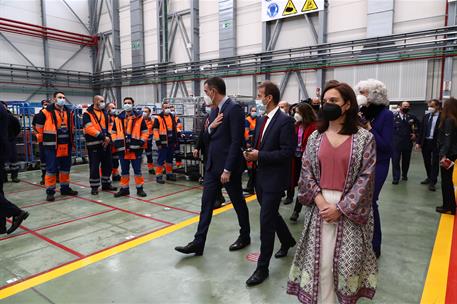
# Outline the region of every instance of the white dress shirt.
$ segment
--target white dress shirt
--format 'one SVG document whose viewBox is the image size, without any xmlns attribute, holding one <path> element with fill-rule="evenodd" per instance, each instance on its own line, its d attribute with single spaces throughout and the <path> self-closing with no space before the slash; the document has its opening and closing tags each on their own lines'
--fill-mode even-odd
<svg viewBox="0 0 457 304">
<path fill-rule="evenodd" d="M 437 122 L 439 114 L 440 113 L 430 113 L 431 116 L 432 114 L 432 123 L 430 131 L 430 134 L 427 134 L 427 139 L 433 139 L 434 132 Z"/>
<path fill-rule="evenodd" d="M 277 105 L 273 110 L 269 112 L 266 116 L 268 116 L 268 119 L 266 123 L 261 136 L 260 141 L 261 142 L 266 131 L 268 127 L 268 126 L 272 120 L 272 119 L 276 113 L 279 109 L 279 108 Z"/>
</svg>

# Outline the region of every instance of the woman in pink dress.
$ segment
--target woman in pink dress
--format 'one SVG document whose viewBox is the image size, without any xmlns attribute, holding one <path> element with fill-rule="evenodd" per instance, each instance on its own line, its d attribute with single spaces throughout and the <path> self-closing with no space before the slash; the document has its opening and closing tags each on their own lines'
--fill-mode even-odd
<svg viewBox="0 0 457 304">
<path fill-rule="evenodd" d="M 372 134 L 358 125 L 358 107 L 355 94 L 349 84 L 334 82 L 326 86 L 322 95 L 324 104 L 321 113 L 321 120 L 316 131 L 309 137 L 307 147 L 303 156 L 298 197 L 300 203 L 304 205 L 305 215 L 305 226 L 295 254 L 289 277 L 287 292 L 296 296 L 301 303 L 354 303 L 361 297 L 372 298 L 375 292 L 377 269 L 376 259 L 372 249 L 373 219 L 371 204 L 374 187 L 374 174 L 376 159 L 375 141 Z"/>
</svg>

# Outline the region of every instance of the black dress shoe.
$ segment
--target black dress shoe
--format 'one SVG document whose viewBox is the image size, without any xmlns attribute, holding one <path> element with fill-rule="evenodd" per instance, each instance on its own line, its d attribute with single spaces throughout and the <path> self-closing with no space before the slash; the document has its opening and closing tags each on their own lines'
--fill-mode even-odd
<svg viewBox="0 0 457 304">
<path fill-rule="evenodd" d="M 448 214 L 455 215 L 455 210 L 453 211 L 449 209 L 445 208 L 441 206 L 437 207 L 436 208 L 436 212 L 444 214 Z"/>
<path fill-rule="evenodd" d="M 290 219 L 291 221 L 296 222 L 297 222 L 299 215 L 300 214 L 296 211 L 294 211 L 291 216 Z"/>
<path fill-rule="evenodd" d="M 114 197 L 118 198 L 119 197 L 126 196 L 130 195 L 130 193 L 128 189 L 124 189 L 122 187 L 118 192 L 114 194 Z"/>
<path fill-rule="evenodd" d="M 254 273 L 251 276 L 246 282 L 246 285 L 249 286 L 255 286 L 260 284 L 267 279 L 269 275 L 269 271 L 264 269 L 256 269 Z"/>
<path fill-rule="evenodd" d="M 50 202 L 54 202 L 55 201 L 55 197 L 54 194 L 47 194 L 46 201 Z"/>
<path fill-rule="evenodd" d="M 434 191 L 432 192 L 436 191 L 436 186 L 434 184 L 430 184 L 428 187 L 429 191 Z"/>
<path fill-rule="evenodd" d="M 291 244 L 283 246 L 282 244 L 279 250 L 278 250 L 274 256 L 275 258 L 279 258 L 286 257 L 289 249 L 295 246 L 296 245 L 296 241 L 294 240 Z"/>
<path fill-rule="evenodd" d="M 66 189 L 68 190 L 61 190 L 61 195 L 66 196 L 76 196 L 78 195 L 78 191 L 75 191 L 70 188 Z"/>
<path fill-rule="evenodd" d="M 223 203 L 222 201 L 218 200 L 217 200 L 213 208 L 213 210 L 216 209 L 221 208 Z"/>
<path fill-rule="evenodd" d="M 393 180 L 392 183 L 394 185 L 398 185 L 399 183 L 399 181 L 397 180 Z"/>
<path fill-rule="evenodd" d="M 91 195 L 98 195 L 99 194 L 98 189 L 99 188 L 92 188 L 91 193 Z"/>
<path fill-rule="evenodd" d="M 292 203 L 293 202 L 293 198 L 287 197 L 284 202 L 284 205 L 288 205 Z"/>
<path fill-rule="evenodd" d="M 420 184 L 425 185 L 429 184 L 430 182 L 428 178 L 426 178 L 426 179 L 420 182 Z"/>
<path fill-rule="evenodd" d="M 403 181 L 408 181 L 408 177 L 404 176 L 402 178 Z"/>
<path fill-rule="evenodd" d="M 251 194 L 255 194 L 255 190 L 252 188 L 244 188 L 243 191 L 244 192 Z"/>
<path fill-rule="evenodd" d="M 174 174 L 167 174 L 166 176 L 166 180 L 173 181 L 177 181 L 176 175 Z"/>
<path fill-rule="evenodd" d="M 164 181 L 162 176 L 157 176 L 156 178 L 156 182 L 159 184 L 165 184 L 165 181 Z"/>
<path fill-rule="evenodd" d="M 9 234 L 13 233 L 16 229 L 20 227 L 21 223 L 29 216 L 29 213 L 25 211 L 21 210 L 21 213 L 17 216 L 13 216 L 13 219 L 12 226 L 7 230 L 7 234 Z"/>
<path fill-rule="evenodd" d="M 138 188 L 137 191 L 137 196 L 141 197 L 145 197 L 148 195 L 144 192 L 143 188 Z"/>
<path fill-rule="evenodd" d="M 193 242 L 191 242 L 185 246 L 178 246 L 174 248 L 177 251 L 184 254 L 190 254 L 194 253 L 197 256 L 202 256 L 204 251 L 203 247 L 197 245 Z"/>
<path fill-rule="evenodd" d="M 231 246 L 230 244 L 229 251 L 235 251 L 240 250 L 244 248 L 250 244 L 251 243 L 250 239 L 248 240 L 244 240 L 240 238 L 238 238 Z"/>
<path fill-rule="evenodd" d="M 117 191 L 117 187 L 115 187 L 110 184 L 106 185 L 102 185 L 102 191 Z"/>
</svg>

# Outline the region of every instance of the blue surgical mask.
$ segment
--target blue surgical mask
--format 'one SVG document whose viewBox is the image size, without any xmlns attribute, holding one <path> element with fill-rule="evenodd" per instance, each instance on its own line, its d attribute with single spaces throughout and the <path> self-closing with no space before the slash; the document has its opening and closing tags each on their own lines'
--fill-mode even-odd
<svg viewBox="0 0 457 304">
<path fill-rule="evenodd" d="M 56 104 L 60 106 L 64 106 L 66 105 L 66 101 L 65 98 L 59 98 L 58 100 L 57 98 Z"/>
</svg>

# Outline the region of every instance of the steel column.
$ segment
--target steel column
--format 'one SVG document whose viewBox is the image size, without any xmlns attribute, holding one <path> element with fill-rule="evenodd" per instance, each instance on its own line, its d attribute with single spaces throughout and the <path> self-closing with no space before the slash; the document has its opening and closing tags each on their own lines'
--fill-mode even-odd
<svg viewBox="0 0 457 304">
<path fill-rule="evenodd" d="M 200 37 L 199 28 L 200 24 L 199 19 L 199 0 L 190 0 L 191 2 L 191 46 L 192 60 L 191 69 L 195 72 L 196 76 L 200 72 L 198 66 L 194 63 L 200 61 Z M 201 85 L 200 80 L 194 80 L 192 83 L 192 88 L 193 96 L 201 96 Z"/>
<path fill-rule="evenodd" d="M 43 37 L 43 46 L 44 66 L 46 71 L 50 70 L 49 69 L 49 50 L 48 39 L 45 37 Z M 47 26 L 46 11 L 46 0 L 40 0 L 41 16 L 42 26 L 45 27 Z M 43 78 L 43 84 L 46 88 L 49 86 L 49 82 L 47 78 Z M 49 99 L 50 95 L 48 91 L 46 94 L 46 98 Z"/>
</svg>

